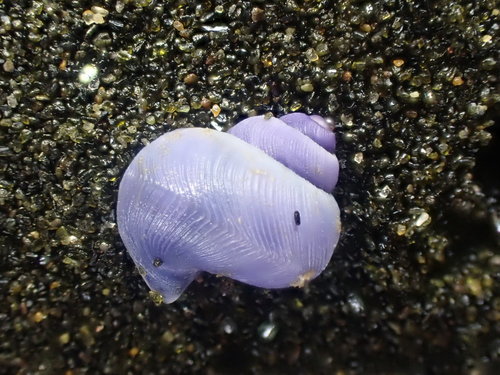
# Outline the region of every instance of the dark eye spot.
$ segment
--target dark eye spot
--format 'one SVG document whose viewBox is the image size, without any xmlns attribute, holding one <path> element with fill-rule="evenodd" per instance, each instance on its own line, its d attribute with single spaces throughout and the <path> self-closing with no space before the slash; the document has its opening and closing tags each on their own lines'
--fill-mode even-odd
<svg viewBox="0 0 500 375">
<path fill-rule="evenodd" d="M 163 260 L 159 258 L 155 258 L 153 262 L 153 266 L 158 267 L 159 267 L 163 264 Z"/>
<path fill-rule="evenodd" d="M 301 220 L 299 211 L 295 211 L 294 214 L 294 220 L 296 225 L 300 225 L 301 224 Z"/>
</svg>

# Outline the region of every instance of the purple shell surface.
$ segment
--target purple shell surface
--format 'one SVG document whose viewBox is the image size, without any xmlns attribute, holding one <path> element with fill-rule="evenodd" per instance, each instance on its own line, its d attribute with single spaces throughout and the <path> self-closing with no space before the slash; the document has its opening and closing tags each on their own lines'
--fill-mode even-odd
<svg viewBox="0 0 500 375">
<path fill-rule="evenodd" d="M 261 149 L 267 154 L 323 190 L 331 192 L 337 183 L 339 170 L 338 160 L 335 155 L 320 147 L 312 138 L 305 136 L 302 130 L 307 133 L 308 129 L 314 138 L 323 140 L 327 137 L 321 137 L 322 132 L 332 134 L 331 130 L 327 131 L 315 122 L 310 120 L 310 127 L 306 126 L 300 129 L 293 127 L 297 122 L 284 123 L 281 119 L 273 118 L 267 119 L 263 116 L 255 116 L 242 121 L 233 127 L 228 132 Z M 330 142 L 327 146 L 332 147 L 331 139 L 325 139 Z M 314 133 L 315 128 L 319 130 L 320 134 Z M 333 138 L 333 148 L 335 143 Z"/>
<path fill-rule="evenodd" d="M 303 113 L 291 113 L 278 118 L 288 125 L 298 130 L 305 135 L 330 152 L 335 152 L 336 140 L 335 134 L 332 130 L 329 125 L 323 117 L 316 115 L 312 115 L 310 116 Z"/>
<path fill-rule="evenodd" d="M 135 157 L 123 176 L 118 193 L 117 216 L 119 232 L 128 251 L 150 288 L 163 296 L 163 301 L 169 303 L 176 300 L 199 272 L 204 271 L 229 277 L 258 287 L 277 288 L 302 285 L 319 274 L 328 264 L 340 234 L 340 215 L 338 206 L 333 196 L 310 182 L 260 149 L 231 134 L 200 128 L 188 128 L 171 131 L 149 144 Z M 307 148 L 293 147 L 286 152 L 295 152 L 298 158 L 314 158 L 315 162 L 323 162 L 323 158 Z M 328 162 L 324 175 L 338 175 L 338 163 Z M 252 119 L 270 124 L 280 120 L 273 118 L 267 120 L 260 116 Z M 271 131 L 270 136 L 288 138 L 288 134 Z M 300 132 L 291 127 L 293 139 Z M 312 139 L 303 135 L 307 144 Z M 283 153 L 287 162 L 291 155 Z M 274 147 L 282 147 L 278 141 Z"/>
</svg>

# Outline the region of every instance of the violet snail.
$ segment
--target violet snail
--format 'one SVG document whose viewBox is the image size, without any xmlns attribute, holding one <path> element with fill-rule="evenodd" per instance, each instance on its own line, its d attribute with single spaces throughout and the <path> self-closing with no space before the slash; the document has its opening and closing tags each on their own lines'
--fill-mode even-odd
<svg viewBox="0 0 500 375">
<path fill-rule="evenodd" d="M 204 128 L 183 128 L 166 133 L 142 149 L 128 167 L 120 183 L 117 207 L 117 217 L 119 232 L 128 251 L 149 287 L 162 296 L 164 302 L 170 303 L 176 300 L 199 273 L 203 271 L 232 278 L 254 286 L 268 288 L 299 287 L 319 275 L 329 262 L 340 235 L 340 214 L 338 205 L 331 193 L 338 179 L 339 164 L 335 154 L 335 134 L 327 122 L 321 116 L 292 113 L 279 118 L 264 116 L 251 117 L 240 122 L 226 133 Z"/>
</svg>

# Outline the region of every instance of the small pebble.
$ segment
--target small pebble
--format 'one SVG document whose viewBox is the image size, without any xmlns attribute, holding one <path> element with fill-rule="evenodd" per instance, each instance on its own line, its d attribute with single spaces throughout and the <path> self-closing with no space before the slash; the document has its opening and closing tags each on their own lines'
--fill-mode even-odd
<svg viewBox="0 0 500 375">
<path fill-rule="evenodd" d="M 13 61 L 10 59 L 8 59 L 4 62 L 3 67 L 4 71 L 9 73 L 14 71 L 15 69 L 15 67 Z"/>
<path fill-rule="evenodd" d="M 256 7 L 254 7 L 251 12 L 251 18 L 253 22 L 258 22 L 264 20 L 265 16 L 265 12 L 263 9 Z"/>
</svg>

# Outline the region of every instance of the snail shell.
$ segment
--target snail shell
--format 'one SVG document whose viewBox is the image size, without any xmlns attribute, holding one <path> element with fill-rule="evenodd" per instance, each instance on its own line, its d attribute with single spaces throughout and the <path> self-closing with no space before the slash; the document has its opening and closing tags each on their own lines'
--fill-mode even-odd
<svg viewBox="0 0 500 375">
<path fill-rule="evenodd" d="M 278 119 L 256 116 L 243 121 L 227 133 L 201 128 L 178 129 L 163 135 L 140 151 L 126 170 L 119 187 L 117 213 L 119 232 L 128 251 L 150 288 L 163 296 L 163 302 L 170 303 L 178 298 L 199 272 L 204 271 L 229 277 L 258 287 L 277 288 L 302 285 L 319 274 L 328 264 L 339 237 L 340 229 L 340 217 L 338 205 L 332 195 L 326 192 L 332 190 L 338 178 L 338 160 L 323 147 L 332 148 L 332 136 L 329 141 L 322 137 L 323 145 L 298 126 L 293 127 Z M 315 131 L 334 135 L 326 122 L 306 116 Z M 311 178 L 315 184 L 304 178 Z"/>
</svg>

